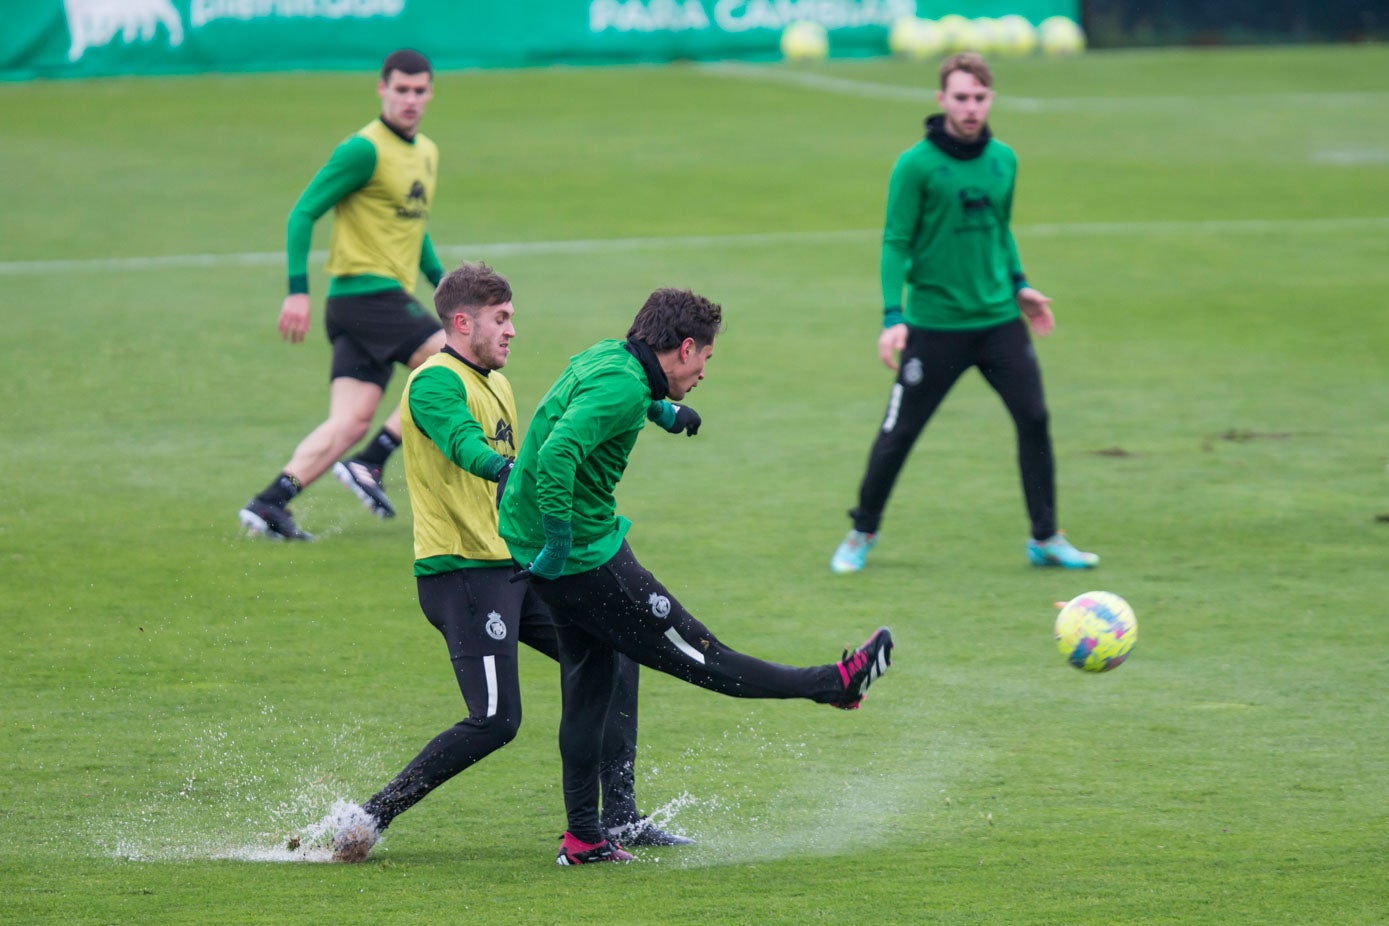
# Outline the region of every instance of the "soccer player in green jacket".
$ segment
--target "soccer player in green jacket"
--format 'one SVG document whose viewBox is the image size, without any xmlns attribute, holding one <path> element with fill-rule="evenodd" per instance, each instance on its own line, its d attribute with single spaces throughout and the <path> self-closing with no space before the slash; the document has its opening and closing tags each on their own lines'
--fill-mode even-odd
<svg viewBox="0 0 1389 926">
<path fill-rule="evenodd" d="M 485 264 L 464 264 L 444 277 L 433 298 L 447 337 L 445 347 L 412 372 L 400 401 L 406 478 L 414 516 L 415 575 L 420 606 L 428 621 L 443 635 L 469 715 L 434 738 L 398 775 L 362 805 L 348 808 L 332 844 L 335 860 L 361 862 L 392 821 L 445 782 L 511 741 L 522 722 L 517 649 L 520 642 L 558 660 L 557 635 L 546 606 L 529 586 L 508 581 L 515 571 L 508 549 L 499 536 L 497 505 L 516 451 L 517 414 L 510 384 L 503 373 L 515 332 L 511 287 L 506 279 Z M 652 846 L 688 843 L 693 840 L 663 831 L 637 811 L 632 789 L 637 729 L 638 664 L 623 658 L 617 670 L 616 693 L 603 735 L 603 824 L 631 844 Z"/>
<path fill-rule="evenodd" d="M 888 669 L 893 643 L 889 630 L 881 628 L 839 662 L 807 668 L 774 664 L 739 653 L 722 643 L 637 561 L 626 539 L 630 522 L 616 514 L 615 492 L 636 441 L 649 419 L 671 433 L 696 434 L 701 417 L 680 401 L 701 381 L 723 318 L 721 307 L 687 290 L 660 289 L 653 292 L 634 319 L 625 340 L 604 340 L 574 357 L 538 406 L 501 500 L 500 531 L 515 559 L 529 567 L 520 574 L 549 606 L 558 632 L 563 694 L 560 739 L 567 823 L 557 860 L 561 866 L 632 858 L 604 829 L 597 804 L 606 723 L 621 655 L 712 691 L 747 698 L 804 698 L 846 709 L 857 709 L 870 683 Z M 686 517 L 697 500 L 682 497 L 675 513 Z"/>
<path fill-rule="evenodd" d="M 436 285 L 444 273 L 426 230 L 438 169 L 438 147 L 418 130 L 432 92 L 432 68 L 426 56 L 407 48 L 390 54 L 383 64 L 378 90 L 382 115 L 340 144 L 303 192 L 290 213 L 287 236 L 288 288 L 277 323 L 283 340 L 301 343 L 311 326 L 307 266 L 314 223 L 331 208 L 336 213 L 326 269 L 331 278 L 325 308 L 325 325 L 332 348 L 329 417 L 299 443 L 282 471 L 238 513 L 241 524 L 253 535 L 280 540 L 314 540 L 292 518 L 287 503 L 329 469 L 379 518 L 394 517 L 395 510 L 384 491 L 381 473 L 387 458 L 400 444 L 400 413 L 395 410 L 363 450 L 348 460 L 338 459 L 366 434 L 397 362 L 413 369 L 442 348 L 445 338 L 437 320 L 412 294 L 420 272 Z"/>
<path fill-rule="evenodd" d="M 1002 399 L 1015 424 L 1022 486 L 1032 531 L 1025 550 L 1033 565 L 1089 568 L 1099 563 L 1097 555 L 1077 550 L 1057 528 L 1053 453 L 1039 364 L 1027 329 L 1044 336 L 1055 326 L 1049 299 L 1027 283 L 1010 226 L 1017 162 L 1013 150 L 993 137 L 986 121 L 994 96 L 991 70 L 977 53 L 960 53 L 945 60 L 940 69 L 939 113 L 927 119 L 925 138 L 899 156 L 891 174 L 880 264 L 884 316 L 878 351 L 885 366 L 898 371 L 886 413 L 870 453 L 856 507 L 849 512 L 854 525 L 832 556 L 831 569 L 838 573 L 858 572 L 875 544 L 888 497 L 916 439 L 958 378 L 974 366 Z"/>
</svg>

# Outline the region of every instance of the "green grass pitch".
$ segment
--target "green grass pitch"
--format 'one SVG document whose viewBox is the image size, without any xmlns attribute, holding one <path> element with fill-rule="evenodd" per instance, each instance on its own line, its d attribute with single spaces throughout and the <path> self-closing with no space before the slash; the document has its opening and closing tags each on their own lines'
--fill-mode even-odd
<svg viewBox="0 0 1389 926">
<path fill-rule="evenodd" d="M 8 923 L 570 923 L 1297 924 L 1386 923 L 1389 804 L 1385 644 L 1389 533 L 1389 325 L 1389 48 L 1119 52 L 999 62 L 994 129 L 1022 158 L 1015 227 L 1029 277 L 1054 300 L 1059 328 L 1039 345 L 1053 417 L 1063 527 L 1105 559 L 1095 574 L 1032 570 L 1023 559 L 1025 524 L 1007 415 L 976 374 L 957 386 L 910 459 L 867 572 L 828 573 L 890 380 L 877 361 L 877 242 L 888 168 L 931 109 L 932 68 L 876 59 L 809 66 L 625 68 L 441 74 L 425 126 L 444 154 L 432 231 L 447 260 L 486 258 L 514 281 L 519 333 L 508 369 L 524 416 L 569 356 L 601 337 L 619 336 L 651 287 L 688 285 L 723 303 L 729 324 L 693 403 L 706 422 L 697 439 L 646 434 L 619 493 L 637 554 L 728 643 L 789 664 L 826 662 L 882 622 L 895 629 L 898 660 L 859 713 L 726 699 L 646 674 L 638 796 L 700 844 L 581 872 L 552 864 L 563 821 L 557 749 L 558 674 L 541 656 L 523 657 L 527 716 L 518 739 L 402 817 L 363 867 L 283 862 L 283 843 L 341 798 L 363 799 L 463 710 L 440 640 L 417 612 L 408 516 L 377 523 L 329 477 L 300 497 L 295 514 L 323 543 L 285 547 L 238 537 L 236 513 L 326 410 L 327 347 L 318 324 L 304 346 L 277 340 L 285 214 L 331 146 L 375 114 L 372 74 L 301 74 L 0 85 L 1 473 L 0 921 Z M 1051 643 L 1052 603 L 1094 588 L 1119 592 L 1137 609 L 1141 641 L 1121 670 L 1093 677 L 1067 667 Z M 398 460 L 387 481 L 405 503 Z"/>
</svg>

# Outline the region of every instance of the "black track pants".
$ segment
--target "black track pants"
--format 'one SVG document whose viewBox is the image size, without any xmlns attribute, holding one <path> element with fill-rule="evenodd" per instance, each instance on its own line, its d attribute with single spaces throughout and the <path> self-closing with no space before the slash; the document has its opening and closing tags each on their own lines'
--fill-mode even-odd
<svg viewBox="0 0 1389 926">
<path fill-rule="evenodd" d="M 801 668 L 767 662 L 729 649 L 683 607 L 657 579 L 638 563 L 626 542 L 607 564 L 582 573 L 532 585 L 550 607 L 559 638 L 563 696 L 559 743 L 564 769 L 563 781 L 569 831 L 579 839 L 592 842 L 600 838 L 598 809 L 599 770 L 607 747 L 601 732 L 615 708 L 622 656 L 704 688 L 738 698 L 804 698 L 825 704 L 843 698 L 844 686 L 837 664 Z"/>
<path fill-rule="evenodd" d="M 389 783 L 363 806 L 384 826 L 449 779 L 512 740 L 520 726 L 522 715 L 516 644 L 523 643 L 554 659 L 559 659 L 558 638 L 547 607 L 526 584 L 507 581 L 515 570 L 510 567 L 467 569 L 416 579 L 422 611 L 444 637 L 469 715 L 437 736 Z M 605 822 L 612 826 L 634 821 L 638 816 L 633 791 L 633 772 L 636 750 L 639 665 L 623 658 L 616 671 L 613 704 L 603 736 L 602 765 Z"/>
<path fill-rule="evenodd" d="M 956 381 L 969 369 L 975 366 L 1002 400 L 1014 422 L 1017 438 L 1017 456 L 1024 496 L 1034 539 L 1045 539 L 1056 532 L 1055 469 L 1039 364 L 1024 321 L 1020 319 L 999 326 L 973 331 L 941 331 L 911 328 L 884 419 L 871 449 L 856 508 L 850 512 L 856 531 L 877 532 L 889 497 L 913 444 Z"/>
</svg>

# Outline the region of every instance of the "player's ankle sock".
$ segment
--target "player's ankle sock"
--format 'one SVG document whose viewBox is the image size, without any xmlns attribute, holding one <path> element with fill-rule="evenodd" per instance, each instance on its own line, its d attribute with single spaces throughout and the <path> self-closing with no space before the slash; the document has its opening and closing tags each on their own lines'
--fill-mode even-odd
<svg viewBox="0 0 1389 926">
<path fill-rule="evenodd" d="M 259 500 L 278 507 L 283 507 L 303 490 L 303 485 L 297 478 L 286 472 L 282 472 L 257 496 Z"/>
<path fill-rule="evenodd" d="M 353 459 L 359 462 L 376 467 L 383 467 L 389 457 L 400 445 L 400 439 L 393 435 L 383 426 L 371 441 Z"/>
</svg>

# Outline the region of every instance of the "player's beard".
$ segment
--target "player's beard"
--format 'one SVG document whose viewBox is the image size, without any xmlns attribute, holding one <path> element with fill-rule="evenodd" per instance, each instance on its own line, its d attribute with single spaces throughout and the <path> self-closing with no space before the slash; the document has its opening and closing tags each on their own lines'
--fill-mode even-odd
<svg viewBox="0 0 1389 926">
<path fill-rule="evenodd" d="M 947 133 L 966 142 L 972 142 L 977 140 L 982 132 L 985 123 L 982 119 L 975 123 L 971 131 L 962 121 L 953 120 L 947 116 L 946 121 Z"/>
<path fill-rule="evenodd" d="M 490 370 L 497 370 L 505 366 L 508 358 L 508 351 L 496 340 L 475 335 L 470 345 L 472 355 L 479 361 L 479 365 Z"/>
</svg>

